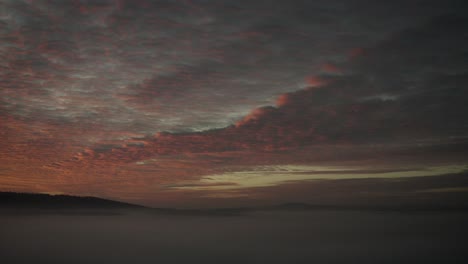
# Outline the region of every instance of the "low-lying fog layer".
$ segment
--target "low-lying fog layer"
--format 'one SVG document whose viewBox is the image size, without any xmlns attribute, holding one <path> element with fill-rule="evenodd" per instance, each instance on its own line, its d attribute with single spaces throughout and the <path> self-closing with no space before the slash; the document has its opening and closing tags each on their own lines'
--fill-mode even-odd
<svg viewBox="0 0 468 264">
<path fill-rule="evenodd" d="M 0 254 L 2 263 L 198 263 L 464 263 L 468 263 L 468 253 L 466 249 L 468 242 L 468 212 L 420 212 L 416 213 L 341 211 L 276 212 L 257 212 L 234 216 L 212 216 L 162 215 L 140 212 L 127 212 L 120 214 L 22 214 L 4 213 L 0 215 Z"/>
</svg>

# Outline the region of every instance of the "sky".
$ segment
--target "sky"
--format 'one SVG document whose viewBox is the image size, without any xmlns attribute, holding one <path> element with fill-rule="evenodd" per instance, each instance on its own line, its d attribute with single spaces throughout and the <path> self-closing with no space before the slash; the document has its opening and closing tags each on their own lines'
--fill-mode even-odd
<svg viewBox="0 0 468 264">
<path fill-rule="evenodd" d="M 32 192 L 94 196 L 158 207 L 226 207 L 298 202 L 338 205 L 445 205 L 468 204 L 468 103 L 468 25 L 467 4 L 460 0 L 404 0 L 386 1 L 364 0 L 271 1 L 189 0 L 0 0 L 0 191 Z"/>
</svg>

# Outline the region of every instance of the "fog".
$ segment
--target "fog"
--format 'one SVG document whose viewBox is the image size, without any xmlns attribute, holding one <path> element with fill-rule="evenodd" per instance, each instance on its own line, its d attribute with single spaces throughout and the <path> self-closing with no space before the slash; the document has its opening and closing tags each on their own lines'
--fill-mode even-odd
<svg viewBox="0 0 468 264">
<path fill-rule="evenodd" d="M 118 211 L 110 213 L 75 213 L 71 214 L 37 213 L 20 214 L 3 212 L 0 216 L 0 255 L 3 263 L 464 263 L 468 262 L 468 254 L 466 250 L 468 230 L 468 212 L 373 212 L 351 211 L 287 211 L 253 212 L 246 214 L 227 216 L 211 216 L 169 215 L 130 211 Z"/>
</svg>

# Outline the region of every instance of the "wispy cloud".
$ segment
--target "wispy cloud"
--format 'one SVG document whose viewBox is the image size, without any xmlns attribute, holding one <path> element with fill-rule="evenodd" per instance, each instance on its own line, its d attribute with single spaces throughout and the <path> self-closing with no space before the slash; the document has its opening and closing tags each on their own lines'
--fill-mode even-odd
<svg viewBox="0 0 468 264">
<path fill-rule="evenodd" d="M 378 170 L 374 169 L 337 167 L 303 166 L 286 165 L 282 166 L 278 166 L 254 167 L 247 171 L 242 171 L 226 172 L 222 174 L 204 176 L 197 182 L 190 184 L 175 186 L 171 188 L 195 190 L 214 190 L 237 189 L 273 186 L 291 182 L 318 180 L 362 179 L 376 178 L 387 179 L 407 178 L 409 177 L 436 176 L 460 173 L 468 170 L 468 165 L 457 165 L 434 167 L 401 169 L 399 170 L 395 168 Z"/>
</svg>

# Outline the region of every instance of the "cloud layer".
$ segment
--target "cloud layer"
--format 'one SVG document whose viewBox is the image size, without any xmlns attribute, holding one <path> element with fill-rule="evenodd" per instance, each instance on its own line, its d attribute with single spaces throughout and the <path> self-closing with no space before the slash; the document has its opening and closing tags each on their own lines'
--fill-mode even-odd
<svg viewBox="0 0 468 264">
<path fill-rule="evenodd" d="M 2 136 L 0 178 L 2 189 L 9 190 L 63 192 L 113 197 L 149 203 L 159 199 L 168 203 L 196 196 L 198 191 L 172 187 L 186 185 L 197 186 L 213 175 L 226 175 L 253 171 L 260 166 L 319 166 L 323 163 L 355 163 L 361 167 L 371 160 L 379 172 L 390 164 L 397 174 L 409 166 L 401 159 L 396 163 L 394 151 L 414 162 L 409 167 L 461 166 L 468 133 L 466 96 L 468 87 L 467 56 L 468 52 L 467 17 L 461 10 L 467 5 L 460 1 L 399 1 L 390 3 L 370 1 L 294 1 L 273 4 L 262 1 L 73 1 L 5 1 L 0 1 L 0 132 Z M 289 181 L 287 172 L 274 185 Z M 216 183 L 233 187 L 234 180 Z"/>
</svg>

